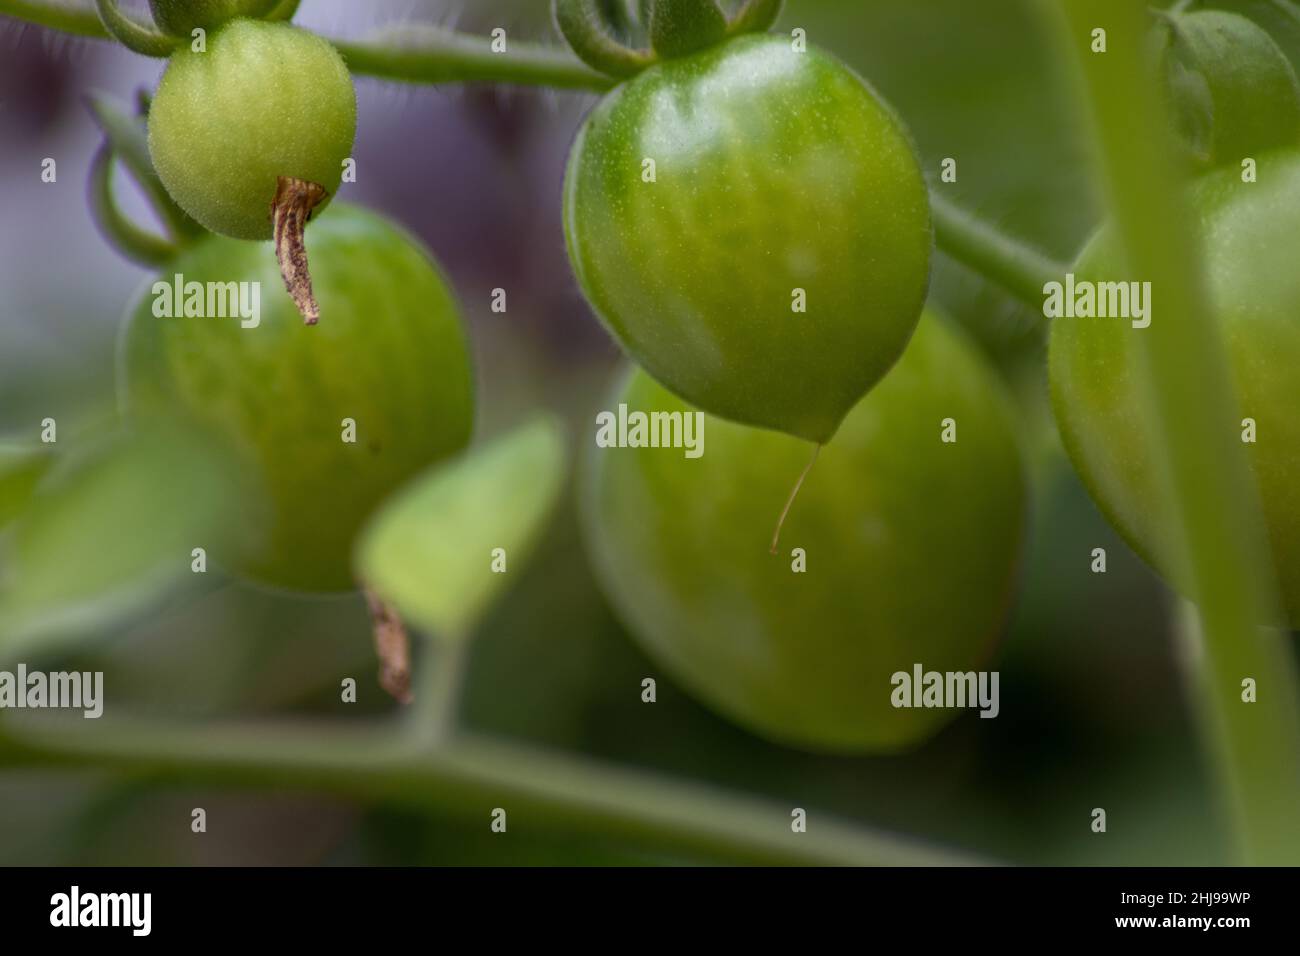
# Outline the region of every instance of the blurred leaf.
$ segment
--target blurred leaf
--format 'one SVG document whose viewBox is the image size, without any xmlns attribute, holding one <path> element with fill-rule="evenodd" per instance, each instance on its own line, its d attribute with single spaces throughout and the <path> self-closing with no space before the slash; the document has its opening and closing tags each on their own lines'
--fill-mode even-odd
<svg viewBox="0 0 1300 956">
<path fill-rule="evenodd" d="M 4 527 L 20 513 L 30 498 L 38 482 L 53 461 L 53 456 L 48 445 L 11 441 L 0 441 L 0 528 Z"/>
<path fill-rule="evenodd" d="M 414 626 L 436 637 L 451 639 L 466 636 L 497 594 L 523 566 L 557 498 L 565 469 L 562 427 L 548 415 L 535 420 L 416 479 L 377 514 L 362 535 L 357 552 L 360 577 Z M 505 552 L 506 573 L 493 572 L 495 548 Z"/>
<path fill-rule="evenodd" d="M 166 426 L 147 432 L 116 432 L 57 464 L 32 497 L 25 515 L 14 525 L 0 597 L 0 659 L 12 659 L 20 650 L 108 632 L 116 618 L 140 611 L 191 574 L 192 548 L 210 547 L 221 527 L 227 487 L 234 487 L 223 461 L 193 435 Z"/>
</svg>

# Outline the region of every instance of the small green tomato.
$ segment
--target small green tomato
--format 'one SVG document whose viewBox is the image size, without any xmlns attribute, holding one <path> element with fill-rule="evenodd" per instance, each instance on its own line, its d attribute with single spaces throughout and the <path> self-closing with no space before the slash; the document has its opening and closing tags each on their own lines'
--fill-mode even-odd
<svg viewBox="0 0 1300 956">
<path fill-rule="evenodd" d="M 858 76 L 829 54 L 811 48 L 799 53 L 785 37 L 746 35 L 694 54 L 656 64 L 615 89 L 589 116 L 573 147 L 566 175 L 564 213 L 570 260 L 585 297 L 631 357 L 671 390 L 711 414 L 825 443 L 858 400 L 899 359 L 917 323 L 926 296 L 932 240 L 927 191 L 911 141 L 896 116 Z"/>
<path fill-rule="evenodd" d="M 589 448 L 584 474 L 584 523 L 594 567 L 623 618 L 649 655 L 705 703 L 766 738 L 811 750 L 848 753 L 898 751 L 922 742 L 955 716 L 953 709 L 908 709 L 892 706 L 893 675 L 921 665 L 928 671 L 970 671 L 986 666 L 1012 603 L 1026 520 L 1026 485 L 1011 412 L 1000 384 L 970 346 L 940 321 L 927 316 L 897 366 L 851 412 L 807 479 L 787 523 L 780 557 L 767 553 L 771 516 L 788 493 L 787 477 L 807 460 L 807 446 L 793 437 L 704 417 L 703 455 L 689 460 L 680 448 Z M 634 411 L 689 414 L 695 410 L 638 370 L 625 381 L 612 402 Z M 945 442 L 945 419 L 952 419 L 954 441 Z"/>
<path fill-rule="evenodd" d="M 171 57 L 149 111 L 149 149 L 155 168 L 170 194 L 187 213 L 213 232 L 240 239 L 271 239 L 273 232 L 271 211 L 283 178 L 314 185 L 320 192 L 314 209 L 318 213 L 340 186 L 343 163 L 352 148 L 356 125 L 355 91 L 343 59 L 325 39 L 287 24 L 237 19 L 208 36 L 204 53 L 185 45 Z"/>
<path fill-rule="evenodd" d="M 232 451 L 248 484 L 238 489 L 243 520 L 230 551 L 211 555 L 215 561 L 260 582 L 304 591 L 337 591 L 355 588 L 350 557 L 356 532 L 379 503 L 414 474 L 464 448 L 471 434 L 474 396 L 466 338 L 451 291 L 425 249 L 403 231 L 371 213 L 342 205 L 312 230 L 312 253 L 320 266 L 317 290 L 332 318 L 309 332 L 301 328 L 266 245 L 211 237 L 183 254 L 129 311 L 121 345 L 124 399 L 133 415 L 184 414 Z M 174 311 L 176 274 L 188 283 L 237 290 L 237 283 L 257 283 L 261 300 L 258 321 L 208 315 L 161 316 Z"/>
</svg>

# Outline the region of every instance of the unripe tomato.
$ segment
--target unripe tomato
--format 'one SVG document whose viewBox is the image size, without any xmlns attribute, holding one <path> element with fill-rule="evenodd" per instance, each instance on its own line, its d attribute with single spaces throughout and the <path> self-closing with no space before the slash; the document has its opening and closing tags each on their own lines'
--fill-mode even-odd
<svg viewBox="0 0 1300 956">
<path fill-rule="evenodd" d="M 895 751 L 920 743 L 955 716 L 955 710 L 894 708 L 891 676 L 923 664 L 924 671 L 968 671 L 986 666 L 1008 613 L 1016 580 L 1026 516 L 1026 485 L 1009 406 L 998 381 L 969 345 L 938 320 L 926 316 L 898 365 L 847 416 L 835 440 L 822 450 L 786 521 L 781 556 L 769 555 L 768 537 L 791 480 L 808 459 L 808 445 L 789 436 L 705 417 L 703 455 L 691 461 L 678 448 L 590 449 L 584 472 L 584 525 L 594 567 L 621 615 L 650 656 L 705 702 L 743 726 L 776 741 L 812 750 L 839 752 Z M 691 407 L 638 370 L 612 399 L 632 411 L 689 412 Z M 956 442 L 942 442 L 944 419 L 954 419 Z M 805 556 L 806 570 L 798 573 L 796 548 Z"/>
<path fill-rule="evenodd" d="M 264 245 L 210 237 L 182 255 L 158 282 L 173 287 L 177 273 L 187 282 L 260 282 L 261 323 L 246 329 L 238 317 L 156 317 L 154 285 L 129 312 L 121 347 L 125 398 L 131 413 L 186 413 L 229 445 L 254 487 L 245 493 L 240 540 L 215 560 L 260 582 L 307 591 L 345 590 L 354 586 L 349 553 L 358 527 L 391 491 L 423 468 L 464 448 L 471 434 L 474 400 L 467 341 L 451 291 L 426 251 L 406 233 L 373 214 L 344 205 L 314 228 L 310 238 L 313 259 L 320 264 L 316 289 L 331 321 L 305 330 Z M 347 442 L 346 419 L 355 423 L 355 442 Z"/>
<path fill-rule="evenodd" d="M 1256 442 L 1245 445 L 1259 490 L 1281 588 L 1292 626 L 1300 625 L 1300 377 L 1300 273 L 1294 258 L 1295 238 L 1300 234 L 1300 154 L 1289 150 L 1258 157 L 1257 183 L 1246 183 L 1235 165 L 1209 174 L 1193 182 L 1188 199 L 1201 232 L 1205 282 L 1230 363 L 1242 415 L 1255 421 Z M 1054 318 L 1050 346 L 1051 395 L 1062 439 L 1076 469 L 1108 518 L 1142 556 L 1169 575 L 1170 532 L 1163 524 L 1162 491 L 1152 450 L 1149 404 L 1140 375 L 1139 336 L 1148 334 L 1122 318 Z M 1087 246 L 1074 269 L 1078 281 L 1126 281 L 1141 278 L 1127 274 L 1114 234 L 1105 227 Z M 1152 323 L 1179 321 L 1179 316 L 1159 313 L 1159 289 L 1153 289 Z"/>
<path fill-rule="evenodd" d="M 206 52 L 196 52 L 187 44 L 173 54 L 149 110 L 149 152 L 163 184 L 180 206 L 209 230 L 235 238 L 267 239 L 272 237 L 271 209 L 281 176 L 319 185 L 325 194 L 317 215 L 337 189 L 355 136 L 356 110 L 352 81 L 343 60 L 325 39 L 287 24 L 238 19 L 207 37 Z"/>
<path fill-rule="evenodd" d="M 927 192 L 912 144 L 897 118 L 861 79 L 830 55 L 814 49 L 796 53 L 785 38 L 746 35 L 700 53 L 655 65 L 613 91 L 588 117 L 572 149 L 565 184 L 565 222 L 571 263 L 587 300 L 634 359 L 671 390 L 712 414 L 825 443 L 858 400 L 897 361 L 914 329 L 926 296 L 932 240 Z"/>
</svg>

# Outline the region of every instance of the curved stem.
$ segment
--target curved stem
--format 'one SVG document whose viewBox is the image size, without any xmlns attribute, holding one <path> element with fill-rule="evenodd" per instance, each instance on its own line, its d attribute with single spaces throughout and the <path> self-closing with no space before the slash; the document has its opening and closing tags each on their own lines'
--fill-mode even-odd
<svg viewBox="0 0 1300 956">
<path fill-rule="evenodd" d="M 1171 531 L 1166 558 L 1177 565 L 1173 578 L 1186 581 L 1199 615 L 1199 714 L 1210 729 L 1207 742 L 1241 859 L 1254 864 L 1292 864 L 1300 850 L 1300 714 L 1294 669 L 1282 635 L 1258 625 L 1278 618 L 1279 601 L 1256 485 L 1237 433 L 1238 404 L 1218 322 L 1212 312 L 1192 214 L 1185 206 L 1167 118 L 1144 56 L 1145 10 L 1124 0 L 1064 0 L 1060 5 L 1060 36 L 1078 65 L 1093 117 L 1102 174 L 1108 188 L 1115 227 L 1128 257 L 1128 268 L 1160 291 L 1162 315 L 1138 335 L 1139 366 L 1149 384 L 1144 404 L 1150 411 L 1152 450 L 1162 464 L 1165 520 Z M 1087 47 L 1095 24 L 1106 22 L 1111 39 L 1106 56 L 1094 56 Z M 1242 702 L 1242 681 L 1249 676 L 1270 688 L 1253 703 Z"/>
<path fill-rule="evenodd" d="M 782 11 L 784 0 L 745 0 L 745 2 L 732 18 L 727 31 L 732 35 L 749 32 L 766 32 L 774 26 Z"/>
<path fill-rule="evenodd" d="M 95 0 L 97 11 L 107 32 L 129 49 L 139 54 L 158 58 L 166 58 L 175 50 L 178 41 L 125 15 L 118 6 L 117 0 Z"/>
<path fill-rule="evenodd" d="M 117 159 L 121 161 L 140 187 L 154 212 L 162 222 L 172 239 L 189 239 L 203 234 L 203 228 L 177 205 L 159 179 L 150 159 L 145 131 L 138 117 L 131 116 L 118 108 L 110 98 L 97 93 L 87 94 L 86 102 L 95 121 L 111 145 Z"/>
<path fill-rule="evenodd" d="M 92 3 L 87 0 L 0 0 L 0 16 L 11 17 L 74 35 L 102 39 L 111 38 Z M 143 24 L 136 24 L 143 29 Z"/>
<path fill-rule="evenodd" d="M 598 0 L 554 0 L 554 14 L 557 27 L 579 59 L 601 73 L 614 77 L 626 78 L 637 74 L 654 62 L 654 57 L 646 51 L 633 50 L 616 40 L 610 33 Z"/>
<path fill-rule="evenodd" d="M 807 833 L 791 832 L 791 807 L 591 760 L 468 735 L 453 739 L 432 753 L 420 753 L 388 723 L 348 729 L 328 726 L 250 726 L 214 728 L 135 722 L 107 714 L 88 729 L 80 719 L 7 719 L 0 728 L 0 766 L 101 768 L 178 784 L 294 788 L 406 806 L 424 813 L 439 807 L 487 825 L 493 808 L 505 808 L 512 831 L 545 829 L 610 837 L 657 852 L 731 863 L 853 865 L 961 865 L 985 862 L 910 839 L 861 827 L 813 811 Z"/>
<path fill-rule="evenodd" d="M 999 285 L 1041 314 L 1044 300 L 1044 284 L 1054 281 L 1060 281 L 1066 272 L 1066 268 L 1026 244 L 1009 236 L 943 197 L 940 193 L 931 191 L 931 204 L 938 247 L 954 259 Z"/>
<path fill-rule="evenodd" d="M 142 229 L 126 218 L 116 203 L 112 186 L 113 152 L 108 143 L 103 143 L 93 157 L 90 171 L 88 193 L 91 216 L 104 237 L 125 257 L 144 266 L 153 267 L 159 266 L 173 258 L 177 252 L 177 247 L 169 241 Z"/>
<path fill-rule="evenodd" d="M 432 26 L 411 24 L 383 30 L 363 40 L 331 40 L 354 73 L 405 82 L 432 84 L 460 82 L 477 82 L 543 86 L 564 89 L 603 91 L 615 85 L 612 80 L 590 69 L 567 55 L 542 46 L 511 42 L 506 53 L 494 53 L 488 38 L 462 34 Z"/>
</svg>

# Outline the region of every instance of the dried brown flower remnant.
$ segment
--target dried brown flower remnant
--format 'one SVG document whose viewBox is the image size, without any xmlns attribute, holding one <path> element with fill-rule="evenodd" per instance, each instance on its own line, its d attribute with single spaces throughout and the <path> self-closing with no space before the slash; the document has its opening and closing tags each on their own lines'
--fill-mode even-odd
<svg viewBox="0 0 1300 956">
<path fill-rule="evenodd" d="M 410 704 L 413 699 L 411 688 L 410 642 L 405 627 L 394 609 L 380 598 L 374 591 L 367 589 L 365 592 L 373 623 L 373 634 L 380 665 L 379 684 L 401 704 Z"/>
<path fill-rule="evenodd" d="M 279 177 L 276 194 L 271 207 L 276 255 L 285 286 L 307 325 L 315 325 L 319 318 L 319 308 L 313 291 L 304 239 L 304 230 L 313 210 L 324 201 L 328 192 L 319 184 L 290 177 Z"/>
</svg>

